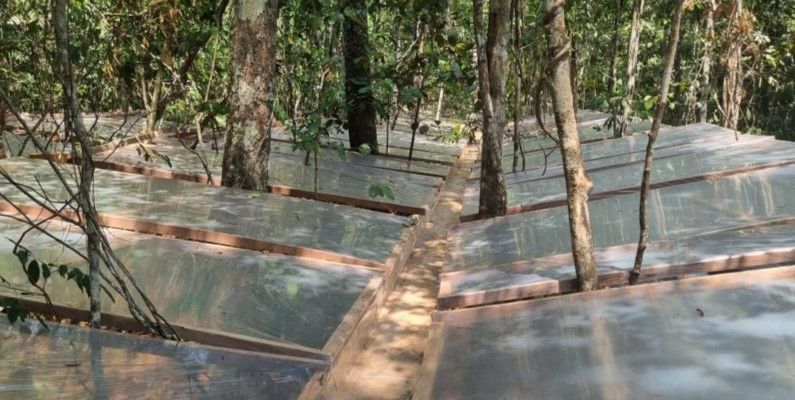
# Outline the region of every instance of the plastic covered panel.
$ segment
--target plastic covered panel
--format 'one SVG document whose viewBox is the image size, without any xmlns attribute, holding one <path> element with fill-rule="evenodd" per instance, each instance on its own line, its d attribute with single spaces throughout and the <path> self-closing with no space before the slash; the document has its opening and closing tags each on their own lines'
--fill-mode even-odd
<svg viewBox="0 0 795 400">
<path fill-rule="evenodd" d="M 306 384 L 314 373 L 325 369 L 323 365 L 298 359 L 284 358 L 231 351 L 184 343 L 173 342 L 51 323 L 48 331 L 37 322 L 9 326 L 4 316 L 0 321 L 0 361 L 4 367 L 0 371 L 0 397 L 14 400 L 95 398 L 184 399 L 293 399 L 298 397 Z"/>
<path fill-rule="evenodd" d="M 786 268 L 721 275 L 675 282 L 669 282 L 517 303 L 440 314 L 432 330 L 433 341 L 425 361 L 426 383 L 416 397 L 423 399 L 597 399 L 788 399 L 795 388 L 795 368 L 791 360 L 795 347 L 795 270 Z"/>
</svg>

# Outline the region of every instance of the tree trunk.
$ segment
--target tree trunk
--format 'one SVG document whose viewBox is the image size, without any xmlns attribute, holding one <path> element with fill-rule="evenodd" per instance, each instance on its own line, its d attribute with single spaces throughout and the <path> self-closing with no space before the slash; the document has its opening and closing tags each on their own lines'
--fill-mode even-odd
<svg viewBox="0 0 795 400">
<path fill-rule="evenodd" d="M 635 0 L 633 8 L 628 51 L 627 78 L 626 87 L 622 103 L 622 115 L 616 125 L 617 129 L 614 133 L 616 138 L 623 137 L 628 135 L 628 124 L 634 101 L 637 66 L 638 59 L 641 28 L 641 17 L 644 7 L 644 0 Z"/>
<path fill-rule="evenodd" d="M 611 42 L 611 51 L 610 74 L 608 85 L 608 92 L 611 97 L 614 97 L 617 83 L 617 60 L 619 52 L 619 32 L 620 28 L 621 14 L 623 7 L 623 0 L 616 0 L 616 8 L 613 23 L 613 30 Z"/>
<path fill-rule="evenodd" d="M 343 2 L 345 8 L 344 13 L 343 45 L 344 53 L 346 100 L 348 106 L 347 119 L 350 145 L 353 149 L 357 149 L 363 144 L 367 144 L 373 154 L 378 154 L 378 145 L 373 94 L 371 87 L 371 78 L 369 54 L 368 50 L 367 9 L 365 0 L 347 0 Z"/>
<path fill-rule="evenodd" d="M 576 38 L 570 38 L 570 44 L 571 48 L 570 55 L 570 77 L 572 92 L 572 101 L 574 109 L 575 115 L 575 121 L 577 116 L 578 106 L 578 93 L 577 58 L 577 53 Z"/>
<path fill-rule="evenodd" d="M 742 102 L 743 92 L 743 76 L 742 53 L 743 40 L 740 25 L 743 12 L 743 7 L 742 0 L 734 0 L 731 5 L 732 12 L 729 16 L 729 24 L 726 35 L 732 39 L 729 43 L 726 56 L 726 73 L 723 80 L 722 108 L 723 112 L 722 125 L 728 128 L 737 131 L 740 113 L 740 106 Z"/>
<path fill-rule="evenodd" d="M 479 214 L 485 218 L 505 214 L 507 210 L 507 193 L 502 168 L 502 142 L 501 138 L 504 125 L 503 95 L 505 86 L 505 67 L 507 60 L 507 32 L 510 15 L 510 0 L 490 0 L 489 5 L 489 25 L 487 42 L 483 36 L 483 0 L 473 0 L 473 13 L 474 31 L 477 43 L 479 95 L 483 114 L 483 128 L 482 159 L 479 204 Z"/>
<path fill-rule="evenodd" d="M 647 246 L 648 238 L 647 203 L 647 199 L 650 187 L 654 147 L 667 106 L 667 100 L 674 63 L 676 58 L 682 14 L 684 9 L 685 0 L 678 0 L 673 23 L 670 30 L 662 80 L 660 85 L 653 124 L 649 132 L 640 194 L 639 215 L 640 232 L 638 245 L 633 269 L 630 275 L 630 285 L 639 282 L 644 253 Z"/>
<path fill-rule="evenodd" d="M 262 191 L 267 190 L 268 176 L 268 164 L 273 114 L 269 103 L 276 75 L 276 64 L 275 60 L 278 8 L 278 0 L 236 0 L 233 5 L 231 48 L 230 114 L 228 118 L 222 176 L 222 185 Z"/>
<path fill-rule="evenodd" d="M 560 141 L 566 187 L 572 250 L 580 291 L 589 291 L 596 288 L 598 280 L 588 207 L 587 203 L 592 183 L 584 168 L 575 116 L 570 75 L 570 41 L 566 32 L 564 8 L 565 1 L 545 0 L 545 8 L 546 12 L 545 27 L 548 46 L 548 63 L 555 118 Z"/>
<path fill-rule="evenodd" d="M 55 0 L 54 5 L 53 19 L 59 62 L 59 71 L 63 92 L 64 116 L 67 132 L 72 131 L 80 145 L 81 150 L 80 157 L 78 191 L 76 200 L 85 220 L 85 229 L 90 282 L 89 286 L 90 304 L 90 327 L 99 328 L 101 323 L 101 299 L 100 252 L 101 240 L 99 233 L 101 228 L 95 218 L 96 214 L 92 197 L 94 169 L 91 139 L 84 125 L 80 109 L 80 104 L 76 88 L 74 73 L 69 55 L 68 7 L 67 0 Z"/>
<path fill-rule="evenodd" d="M 440 85 L 439 95 L 437 101 L 437 106 L 435 116 L 435 121 L 437 125 L 441 125 L 441 117 L 443 105 L 444 93 L 444 86 Z"/>
<path fill-rule="evenodd" d="M 714 13 L 716 6 L 714 0 L 706 0 L 704 4 L 705 6 L 705 23 L 706 27 L 705 32 L 705 47 L 702 62 L 701 75 L 700 101 L 699 114 L 699 122 L 707 122 L 708 114 L 708 106 L 711 92 L 710 83 L 711 68 L 712 62 L 714 38 Z"/>
<path fill-rule="evenodd" d="M 522 86 L 521 85 L 522 81 L 521 56 L 521 34 L 519 4 L 519 0 L 512 0 L 511 6 L 513 19 L 513 43 L 514 49 L 513 53 L 514 65 L 516 72 L 514 79 L 513 129 L 513 150 L 512 171 L 517 173 L 519 165 L 519 160 L 521 155 L 524 166 L 524 155 L 522 150 L 520 122 L 521 106 L 521 102 L 520 98 Z"/>
</svg>

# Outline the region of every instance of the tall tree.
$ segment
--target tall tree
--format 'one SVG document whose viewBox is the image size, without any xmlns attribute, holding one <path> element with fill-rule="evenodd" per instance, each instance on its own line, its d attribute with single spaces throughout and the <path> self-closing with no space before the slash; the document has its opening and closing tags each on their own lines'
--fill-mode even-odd
<svg viewBox="0 0 795 400">
<path fill-rule="evenodd" d="M 483 37 L 483 0 L 473 0 L 473 18 L 478 70 L 479 98 L 482 111 L 482 159 L 479 204 L 479 213 L 483 218 L 504 215 L 507 211 L 507 194 L 502 167 L 502 136 L 505 123 L 503 100 L 505 88 L 505 77 L 507 62 L 507 45 L 510 16 L 510 0 L 490 0 L 489 5 L 488 38 Z"/>
<path fill-rule="evenodd" d="M 274 118 L 270 103 L 273 92 L 273 84 L 276 78 L 276 63 L 275 56 L 279 0 L 236 0 L 233 5 L 231 47 L 230 96 L 229 100 L 230 112 L 228 116 L 225 149 L 223 161 L 222 184 L 226 186 L 263 191 L 267 190 L 271 132 Z"/>
<path fill-rule="evenodd" d="M 742 50 L 745 43 L 745 38 L 751 30 L 750 18 L 745 17 L 742 0 L 732 0 L 729 5 L 730 12 L 726 36 L 730 38 L 725 57 L 726 70 L 723 80 L 722 107 L 723 114 L 722 125 L 733 130 L 737 130 L 740 116 L 740 108 L 744 91 L 743 86 L 744 74 L 742 60 Z"/>
<path fill-rule="evenodd" d="M 79 208 L 86 219 L 85 226 L 90 283 L 89 287 L 90 301 L 90 326 L 96 328 L 100 327 L 101 319 L 101 284 L 100 267 L 101 257 L 100 253 L 101 243 L 100 232 L 101 228 L 96 217 L 93 199 L 93 185 L 94 167 L 92 150 L 93 144 L 83 121 L 74 72 L 70 56 L 69 27 L 68 7 L 67 0 L 55 0 L 53 12 L 53 22 L 58 53 L 58 72 L 62 87 L 63 94 L 64 116 L 67 132 L 72 132 L 75 137 L 69 138 L 79 142 L 81 151 L 80 157 L 78 189 L 76 198 Z"/>
<path fill-rule="evenodd" d="M 707 122 L 708 114 L 708 106 L 711 92 L 710 81 L 714 42 L 715 38 L 714 19 L 714 14 L 717 8 L 715 0 L 705 0 L 704 4 L 705 10 L 705 26 L 704 49 L 704 54 L 702 59 L 700 93 L 699 122 Z"/>
<path fill-rule="evenodd" d="M 633 284 L 639 281 L 644 254 L 648 242 L 647 199 L 650 187 L 654 147 L 668 103 L 667 98 L 675 59 L 679 42 L 681 19 L 687 0 L 678 0 L 673 22 L 670 31 L 662 79 L 659 90 L 654 119 L 648 137 L 640 195 L 639 214 L 640 232 L 638 245 L 633 269 L 630 275 L 630 283 Z"/>
<path fill-rule="evenodd" d="M 635 94 L 635 90 L 641 28 L 641 17 L 644 7 L 644 0 L 635 0 L 633 7 L 628 48 L 627 75 L 626 86 L 622 102 L 622 115 L 617 122 L 614 136 L 617 138 L 627 136 L 628 132 L 628 124 L 633 105 L 633 99 Z"/>
<path fill-rule="evenodd" d="M 344 0 L 344 20 L 343 39 L 345 74 L 345 86 L 347 109 L 347 121 L 350 145 L 353 149 L 358 149 L 362 144 L 367 144 L 373 153 L 378 154 L 378 144 L 373 93 L 371 85 L 371 78 L 367 22 L 368 16 L 366 2 L 362 0 Z"/>
<path fill-rule="evenodd" d="M 570 39 L 566 31 L 564 6 L 566 0 L 544 0 L 546 15 L 544 20 L 547 43 L 549 78 L 552 94 L 555 119 L 560 143 L 567 193 L 567 202 L 572 250 L 580 291 L 590 291 L 596 287 L 598 279 L 588 207 L 588 200 L 592 185 L 591 179 L 586 172 L 582 158 L 579 136 L 576 122 L 570 74 Z"/>
</svg>

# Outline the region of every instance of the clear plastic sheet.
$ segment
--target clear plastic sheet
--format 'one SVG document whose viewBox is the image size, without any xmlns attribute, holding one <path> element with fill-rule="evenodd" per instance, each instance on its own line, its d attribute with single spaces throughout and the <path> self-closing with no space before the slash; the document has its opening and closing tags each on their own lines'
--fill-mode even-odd
<svg viewBox="0 0 795 400">
<path fill-rule="evenodd" d="M 139 234 L 111 229 L 107 231 L 117 256 L 128 267 L 138 283 L 166 319 L 175 324 L 297 344 L 322 349 L 350 309 L 371 281 L 380 279 L 376 273 L 366 269 L 206 244 Z M 13 244 L 23 230 L 21 224 L 8 218 L 0 217 L 0 275 L 16 287 L 31 290 L 17 260 L 12 254 Z M 32 232 L 21 243 L 41 261 L 74 265 L 88 272 L 85 262 L 42 233 Z M 55 304 L 84 309 L 88 309 L 88 298 L 73 284 L 56 277 L 48 282 L 47 288 Z M 48 227 L 48 231 L 81 249 L 84 248 L 84 238 L 68 225 L 54 222 Z M 129 311 L 121 298 L 114 302 L 105 296 L 104 312 L 127 316 Z M 14 293 L 0 287 L 0 292 Z"/>
<path fill-rule="evenodd" d="M 795 226 L 791 223 L 744 229 L 737 229 L 705 235 L 700 235 L 668 241 L 663 240 L 650 242 L 644 256 L 643 273 L 648 274 L 675 266 L 709 263 L 735 265 L 743 265 L 748 263 L 748 255 L 768 255 L 771 260 L 778 253 L 795 254 Z M 522 263 L 506 265 L 491 265 L 487 268 L 467 270 L 467 274 L 441 274 L 442 285 L 450 288 L 449 295 L 463 295 L 485 291 L 494 293 L 551 280 L 568 280 L 576 278 L 575 267 L 570 253 L 560 255 L 536 258 Z M 619 271 L 628 272 L 633 268 L 636 248 L 634 244 L 595 249 L 599 276 Z M 699 267 L 692 267 L 690 272 L 696 273 L 700 271 Z"/>
<path fill-rule="evenodd" d="M 669 128 L 661 131 L 655 150 L 655 159 L 698 151 L 717 150 L 725 147 L 748 143 L 760 140 L 772 140 L 772 137 L 741 135 L 739 142 L 735 137 L 734 132 L 724 128 L 714 127 L 718 129 L 709 129 L 699 130 L 697 136 L 682 131 L 678 128 Z M 625 138 L 582 144 L 583 156 L 587 169 L 591 170 L 635 162 L 641 162 L 645 159 L 646 135 L 639 135 Z M 543 156 L 535 152 L 534 167 L 529 164 L 525 171 L 506 172 L 506 182 L 511 183 L 545 178 L 562 174 L 562 162 L 559 151 L 555 152 L 549 156 L 545 171 Z M 678 136 L 682 140 L 675 140 Z"/>
<path fill-rule="evenodd" d="M 432 153 L 457 157 L 460 152 L 460 148 L 455 143 L 442 143 L 437 140 L 437 136 L 433 135 L 435 128 L 429 128 L 429 134 L 424 135 L 418 132 L 415 137 L 414 150 L 423 154 Z M 401 149 L 408 150 L 411 144 L 411 128 L 400 124 L 394 130 L 390 130 L 389 143 L 389 153 L 392 154 L 393 150 L 397 150 Z M 331 134 L 326 140 L 332 143 L 341 143 L 349 148 L 349 143 L 347 131 L 341 130 Z M 386 131 L 384 126 L 379 126 L 377 134 L 378 134 L 379 150 L 382 152 L 386 150 Z M 286 130 L 275 130 L 273 134 L 275 138 L 292 141 L 293 137 Z"/>
<path fill-rule="evenodd" d="M 700 181 L 652 190 L 648 200 L 649 230 L 650 240 L 673 239 L 795 216 L 795 165 L 785 166 L 720 178 L 710 181 Z M 451 250 L 448 255 L 447 270 L 464 270 L 474 267 L 501 264 L 570 252 L 570 242 L 567 208 L 562 206 L 543 210 L 457 225 L 451 234 Z M 635 243 L 638 237 L 638 194 L 631 194 L 590 201 L 589 208 L 595 246 L 601 247 Z"/>
<path fill-rule="evenodd" d="M 311 192 L 316 191 L 323 193 L 421 208 L 432 204 L 438 186 L 443 182 L 441 178 L 406 173 L 356 165 L 344 162 L 337 156 L 337 161 L 321 160 L 317 172 L 317 187 L 315 187 L 315 172 L 314 165 L 305 166 L 303 157 L 295 153 L 287 155 L 273 152 L 269 161 L 269 182 L 275 185 L 279 185 Z M 192 153 L 178 142 L 161 140 L 149 148 L 150 156 L 148 161 L 139 154 L 139 146 L 129 146 L 104 154 L 97 155 L 94 159 L 99 160 L 176 172 L 206 178 L 206 172 L 198 155 Z M 223 153 L 207 149 L 204 156 L 215 182 L 220 182 Z M 386 198 L 370 198 L 368 189 L 373 184 L 385 184 L 391 188 L 395 196 L 394 200 Z"/>
<path fill-rule="evenodd" d="M 102 213 L 126 217 L 141 221 L 214 231 L 263 240 L 336 252 L 374 261 L 384 262 L 408 223 L 408 218 L 355 208 L 289 197 L 221 187 L 215 187 L 177 180 L 161 179 L 97 169 L 95 176 L 95 197 L 97 209 Z M 26 183 L 39 181 L 53 198 L 63 200 L 67 197 L 46 161 L 36 160 L 3 160 L 0 164 L 15 180 Z M 23 204 L 32 202 L 6 182 L 0 182 L 0 190 L 12 199 Z M 71 166 L 63 165 L 64 171 L 72 170 Z"/>
<path fill-rule="evenodd" d="M 652 168 L 652 184 L 692 178 L 710 174 L 739 170 L 795 160 L 795 144 L 751 137 L 747 141 L 737 142 L 732 139 L 721 147 L 720 143 L 710 146 L 711 142 L 703 143 L 688 153 L 671 155 L 666 148 L 656 155 Z M 566 196 L 565 179 L 559 171 L 555 171 L 547 178 L 507 184 L 508 196 L 507 202 L 509 207 L 528 206 L 546 202 L 565 201 Z M 592 195 L 619 190 L 639 187 L 642 179 L 643 166 L 642 161 L 606 169 L 593 170 L 594 166 L 589 165 L 593 186 Z M 471 185 L 465 196 L 464 215 L 477 213 L 477 187 Z"/>
<path fill-rule="evenodd" d="M 424 365 L 425 372 L 416 399 L 562 399 L 577 400 L 600 399 L 789 399 L 795 387 L 795 369 L 791 360 L 795 349 L 795 270 L 786 268 L 745 272 L 639 286 L 442 313 L 436 316 Z"/>
<path fill-rule="evenodd" d="M 231 351 L 185 343 L 180 343 L 51 323 L 48 331 L 40 323 L 31 321 L 10 326 L 3 315 L 0 319 L 0 361 L 4 367 L 0 371 L 0 397 L 15 400 L 92 398 L 181 399 L 296 399 L 313 374 L 326 368 L 318 363 L 295 359 Z"/>
</svg>

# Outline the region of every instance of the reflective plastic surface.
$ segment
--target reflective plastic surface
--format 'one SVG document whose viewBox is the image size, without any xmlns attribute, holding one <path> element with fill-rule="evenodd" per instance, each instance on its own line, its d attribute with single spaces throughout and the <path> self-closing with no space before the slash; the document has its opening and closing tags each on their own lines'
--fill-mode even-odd
<svg viewBox="0 0 795 400">
<path fill-rule="evenodd" d="M 789 399 L 795 389 L 795 365 L 791 359 L 795 349 L 795 270 L 784 268 L 719 275 L 674 282 L 668 282 L 458 311 L 440 313 L 432 329 L 432 343 L 424 361 L 426 382 L 416 399 L 627 399 Z"/>
<path fill-rule="evenodd" d="M 795 165 L 782 167 L 662 188 L 650 192 L 648 203 L 650 240 L 673 239 L 788 217 L 795 216 Z M 544 210 L 458 225 L 451 233 L 451 247 L 448 255 L 447 270 L 457 270 L 499 264 L 570 252 L 570 242 L 567 208 L 562 206 Z M 588 202 L 595 246 L 600 247 L 636 243 L 638 236 L 638 194 L 630 194 Z"/>
<path fill-rule="evenodd" d="M 385 261 L 405 228 L 408 218 L 360 209 L 308 200 L 221 187 L 213 187 L 190 182 L 154 178 L 97 169 L 95 177 L 95 197 L 97 208 L 101 213 L 123 216 L 142 221 L 215 231 L 257 239 L 336 252 L 381 262 Z M 35 182 L 37 178 L 54 198 L 66 199 L 64 191 L 45 161 L 31 160 L 3 160 L 0 164 L 16 181 Z M 1 182 L 0 189 L 13 200 L 28 204 L 29 200 L 6 182 Z M 64 170 L 73 168 L 65 165 Z"/>
<path fill-rule="evenodd" d="M 0 361 L 4 367 L 0 369 L 0 398 L 20 400 L 93 398 L 180 399 L 296 399 L 314 372 L 324 370 L 323 365 L 298 359 L 284 358 L 231 351 L 185 343 L 180 343 L 51 323 L 48 331 L 37 322 L 30 322 L 10 327 L 4 315 L 0 320 Z"/>
<path fill-rule="evenodd" d="M 747 255 L 768 255 L 771 260 L 774 254 L 784 253 L 795 255 L 795 224 L 778 224 L 770 226 L 733 230 L 666 241 L 662 240 L 650 242 L 644 256 L 643 273 L 647 274 L 670 267 L 714 262 L 742 266 L 747 263 Z M 441 274 L 442 284 L 450 287 L 450 295 L 468 294 L 483 291 L 495 292 L 551 280 L 566 280 L 576 278 L 574 264 L 570 253 L 548 257 L 542 257 L 511 265 L 491 265 L 485 268 L 469 269 L 466 274 Z M 631 271 L 634 264 L 636 244 L 595 249 L 599 276 L 618 271 Z M 701 271 L 699 267 L 693 267 L 687 272 L 696 273 Z"/>
<path fill-rule="evenodd" d="M 740 170 L 761 166 L 795 161 L 795 143 L 761 139 L 751 139 L 738 143 L 732 139 L 726 144 L 707 142 L 693 148 L 690 153 L 672 155 L 669 148 L 661 150 L 661 154 L 657 154 L 652 165 L 652 184 L 696 177 L 709 174 Z M 507 185 L 508 195 L 508 207 L 524 206 L 553 201 L 563 201 L 566 197 L 565 181 L 560 171 L 553 171 L 549 178 L 524 181 L 513 181 Z M 592 195 L 623 189 L 636 188 L 640 186 L 643 172 L 643 164 L 642 160 L 626 165 L 594 170 L 594 164 L 588 164 L 593 185 Z M 477 213 L 477 189 L 470 185 L 465 202 L 464 215 Z"/>
</svg>

